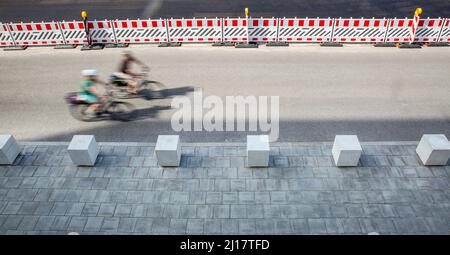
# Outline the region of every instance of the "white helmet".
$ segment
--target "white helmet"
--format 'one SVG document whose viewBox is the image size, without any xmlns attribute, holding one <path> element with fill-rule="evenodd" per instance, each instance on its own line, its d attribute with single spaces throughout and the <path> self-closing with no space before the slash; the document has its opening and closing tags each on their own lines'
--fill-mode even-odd
<svg viewBox="0 0 450 255">
<path fill-rule="evenodd" d="M 83 70 L 81 73 L 82 76 L 98 76 L 98 71 L 94 69 L 85 69 L 87 70 Z"/>
</svg>

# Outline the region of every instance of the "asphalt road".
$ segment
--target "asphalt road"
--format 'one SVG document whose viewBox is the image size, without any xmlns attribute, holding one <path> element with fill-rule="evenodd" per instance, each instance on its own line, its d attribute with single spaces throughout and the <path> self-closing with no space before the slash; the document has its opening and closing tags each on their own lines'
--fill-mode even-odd
<svg viewBox="0 0 450 255">
<path fill-rule="evenodd" d="M 150 18 L 211 17 L 231 17 L 244 16 L 244 8 L 249 6 L 251 15 L 255 17 L 263 16 L 268 17 L 362 17 L 411 17 L 416 7 L 420 7 L 424 9 L 423 17 L 450 17 L 450 1 L 446 0 L 317 0 L 192 0 L 98 0 L 94 1 L 86 0 L 1 0 L 0 5 L 0 21 L 5 22 L 66 20 L 79 19 L 81 10 L 87 10 L 91 19 L 123 19 Z"/>
<path fill-rule="evenodd" d="M 0 50 L 0 133 L 11 132 L 20 140 L 67 141 L 74 134 L 96 134 L 99 141 L 151 142 L 156 140 L 157 135 L 174 133 L 169 122 L 176 109 L 170 109 L 172 98 L 177 95 L 185 95 L 192 98 L 192 88 L 202 88 L 204 95 L 216 95 L 222 98 L 228 95 L 280 96 L 280 141 L 332 141 L 335 134 L 358 134 L 363 141 L 407 141 L 418 140 L 423 133 L 444 133 L 450 137 L 450 60 L 450 50 L 446 48 L 425 48 L 418 50 L 408 50 L 393 48 L 374 48 L 370 46 L 346 46 L 342 48 L 325 48 L 314 45 L 293 45 L 289 47 L 249 49 L 219 48 L 206 45 L 186 45 L 176 48 L 159 48 L 154 45 L 144 45 L 129 48 L 140 58 L 152 67 L 151 78 L 165 84 L 169 89 L 171 97 L 160 100 L 133 99 L 129 101 L 138 107 L 139 119 L 131 122 L 118 122 L 110 120 L 88 123 L 77 121 L 70 116 L 64 97 L 67 92 L 76 91 L 81 81 L 80 70 L 87 68 L 97 68 L 103 79 L 117 67 L 120 49 L 105 49 L 101 51 L 57 50 L 49 48 L 31 48 L 24 51 L 6 52 Z M 245 132 L 182 132 L 183 141 L 245 141 Z"/>
</svg>

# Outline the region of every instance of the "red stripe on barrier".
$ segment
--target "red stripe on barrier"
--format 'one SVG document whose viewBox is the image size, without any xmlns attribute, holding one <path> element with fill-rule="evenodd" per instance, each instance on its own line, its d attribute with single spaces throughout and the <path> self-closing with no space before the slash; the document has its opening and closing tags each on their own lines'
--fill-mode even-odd
<svg viewBox="0 0 450 255">
<path fill-rule="evenodd" d="M 197 20 L 196 25 L 198 27 L 202 27 L 203 25 L 203 21 L 201 20 Z"/>
<path fill-rule="evenodd" d="M 151 40 L 147 38 L 144 39 L 145 42 L 149 42 Z"/>
<path fill-rule="evenodd" d="M 264 20 L 263 22 L 263 26 L 269 26 L 269 20 Z"/>
<path fill-rule="evenodd" d="M 152 27 L 158 27 L 157 21 L 152 21 Z"/>
<path fill-rule="evenodd" d="M 140 39 L 136 38 L 135 41 L 136 42 L 140 42 Z"/>
<path fill-rule="evenodd" d="M 404 25 L 404 21 L 403 20 L 399 20 L 398 22 L 398 26 L 400 26 L 400 27 Z"/>
<path fill-rule="evenodd" d="M 299 26 L 302 27 L 304 26 L 305 22 L 304 20 L 299 20 Z"/>
<path fill-rule="evenodd" d="M 187 27 L 192 27 L 192 21 L 191 20 L 187 20 L 186 23 Z"/>
<path fill-rule="evenodd" d="M 186 39 L 189 41 L 193 41 L 195 39 L 191 38 Z"/>
<path fill-rule="evenodd" d="M 130 39 L 125 39 L 125 42 L 130 42 Z"/>
<path fill-rule="evenodd" d="M 132 20 L 131 25 L 133 28 L 137 28 L 138 27 L 137 22 L 138 21 L 133 21 Z"/>
<path fill-rule="evenodd" d="M 91 29 L 93 29 L 94 28 L 93 23 L 88 22 L 90 23 L 88 23 L 88 28 Z"/>
<path fill-rule="evenodd" d="M 365 27 L 369 27 L 370 23 L 370 21 L 369 20 L 365 20 L 363 26 Z"/>
<path fill-rule="evenodd" d="M 19 31 L 23 31 L 23 29 L 21 25 L 16 25 L 16 26 Z M 10 26 L 11 30 L 14 30 L 11 28 Z"/>
<path fill-rule="evenodd" d="M 344 27 L 348 27 L 350 22 L 348 21 L 350 20 L 344 20 L 343 25 Z"/>
<path fill-rule="evenodd" d="M 424 20 L 420 20 L 418 24 L 420 26 L 424 26 Z"/>
<path fill-rule="evenodd" d="M 358 20 L 354 20 L 354 26 L 357 27 L 359 26 L 360 21 Z"/>
<path fill-rule="evenodd" d="M 413 20 L 411 20 L 408 22 L 408 26 L 413 26 Z"/>
<path fill-rule="evenodd" d="M 128 23 L 126 21 L 122 21 L 121 24 L 122 24 L 122 28 L 128 28 Z"/>
<path fill-rule="evenodd" d="M 319 22 L 319 26 L 322 27 L 326 26 L 325 25 L 325 20 L 320 20 Z"/>
<path fill-rule="evenodd" d="M 287 41 L 291 41 L 293 39 L 291 38 L 286 38 Z"/>
<path fill-rule="evenodd" d="M 214 41 L 214 38 L 208 38 L 208 41 Z"/>
<path fill-rule="evenodd" d="M 84 24 L 80 22 L 81 23 L 78 23 L 79 30 L 80 29 L 85 29 Z"/>
<path fill-rule="evenodd" d="M 147 28 L 148 26 L 148 25 L 147 21 L 141 21 L 141 27 Z"/>
<path fill-rule="evenodd" d="M 157 38 L 155 39 L 154 40 L 154 41 L 159 42 L 161 40 Z M 164 39 L 165 42 L 167 39 Z"/>
<path fill-rule="evenodd" d="M 182 21 L 176 21 L 176 26 L 178 27 L 182 27 Z"/>
<path fill-rule="evenodd" d="M 375 27 L 379 27 L 380 25 L 380 21 L 379 20 L 375 20 L 374 23 L 374 25 Z"/>
<path fill-rule="evenodd" d="M 310 26 L 314 26 L 315 23 L 314 20 L 309 20 L 308 26 L 309 25 Z"/>
<path fill-rule="evenodd" d="M 232 26 L 237 26 L 238 25 L 238 21 L 236 20 L 232 20 Z"/>
<path fill-rule="evenodd" d="M 28 31 L 32 31 L 33 29 L 31 25 L 27 24 L 26 27 Z"/>
<path fill-rule="evenodd" d="M 253 25 L 254 27 L 258 26 L 259 23 L 258 20 L 253 20 Z"/>
<path fill-rule="evenodd" d="M 198 38 L 198 41 L 203 41 L 205 39 L 202 38 Z"/>
<path fill-rule="evenodd" d="M 365 42 L 367 40 L 364 38 L 359 39 L 363 42 Z"/>
<path fill-rule="evenodd" d="M 98 28 L 101 29 L 105 28 L 104 27 L 104 24 L 102 22 L 98 22 L 100 23 L 96 23 L 98 24 Z"/>
<path fill-rule="evenodd" d="M 45 24 L 46 29 L 48 30 L 52 30 L 51 25 L 49 24 Z"/>
<path fill-rule="evenodd" d="M 207 23 L 207 25 L 208 27 L 212 27 L 213 25 L 213 21 L 212 20 L 208 20 Z"/>
</svg>

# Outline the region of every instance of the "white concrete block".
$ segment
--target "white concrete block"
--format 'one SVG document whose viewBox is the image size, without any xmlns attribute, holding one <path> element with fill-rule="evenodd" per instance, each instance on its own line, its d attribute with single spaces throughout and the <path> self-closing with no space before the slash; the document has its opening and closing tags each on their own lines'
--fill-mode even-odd
<svg viewBox="0 0 450 255">
<path fill-rule="evenodd" d="M 68 152 L 71 159 L 74 164 L 81 166 L 94 166 L 98 155 L 98 148 L 97 143 L 93 135 L 74 135 L 68 147 Z"/>
<path fill-rule="evenodd" d="M 268 167 L 269 163 L 269 155 L 270 149 L 269 140 L 269 136 L 265 135 L 247 135 L 247 167 Z"/>
<path fill-rule="evenodd" d="M 181 158 L 181 147 L 180 140 L 178 135 L 159 135 L 156 143 L 155 152 L 158 163 L 161 166 L 179 166 Z"/>
<path fill-rule="evenodd" d="M 13 136 L 9 134 L 1 134 L 0 137 L 0 165 L 8 165 L 13 164 L 20 152 L 20 150 L 19 146 L 17 142 Z"/>
<path fill-rule="evenodd" d="M 441 134 L 426 134 L 422 136 L 422 137 L 416 149 L 416 152 L 424 165 L 446 165 L 450 157 L 450 143 L 445 135 Z"/>
<path fill-rule="evenodd" d="M 362 152 L 362 148 L 356 135 L 336 135 L 335 138 L 332 150 L 332 153 L 336 166 L 357 166 Z"/>
</svg>

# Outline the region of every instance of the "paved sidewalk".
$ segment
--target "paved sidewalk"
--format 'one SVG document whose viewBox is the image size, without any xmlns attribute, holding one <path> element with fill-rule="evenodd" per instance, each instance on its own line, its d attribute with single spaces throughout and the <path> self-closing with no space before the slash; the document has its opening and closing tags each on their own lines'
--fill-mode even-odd
<svg viewBox="0 0 450 255">
<path fill-rule="evenodd" d="M 67 143 L 22 143 L 23 151 L 13 166 L 0 166 L 0 234 L 65 234 L 74 231 L 86 234 L 363 234 L 375 231 L 384 234 L 450 234 L 450 166 L 440 167 L 423 167 L 414 152 L 416 143 L 363 143 L 364 154 L 358 168 L 337 168 L 333 166 L 331 155 L 331 144 L 284 143 L 272 145 L 270 168 L 245 169 L 245 144 L 182 144 L 183 157 L 180 168 L 159 168 L 153 155 L 154 144 L 124 144 L 100 143 L 101 151 L 95 168 L 73 166 L 66 151 Z"/>
</svg>

